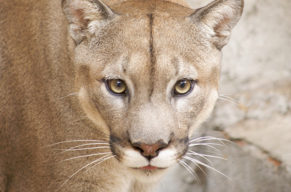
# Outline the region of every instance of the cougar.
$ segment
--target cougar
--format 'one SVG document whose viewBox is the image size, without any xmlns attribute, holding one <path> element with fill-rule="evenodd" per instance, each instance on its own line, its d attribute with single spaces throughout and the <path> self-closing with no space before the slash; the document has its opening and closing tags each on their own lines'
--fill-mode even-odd
<svg viewBox="0 0 291 192">
<path fill-rule="evenodd" d="M 210 114 L 218 97 L 218 85 L 220 73 L 221 49 L 227 44 L 232 29 L 240 18 L 243 7 L 243 0 L 217 0 L 197 10 L 193 10 L 182 1 L 148 0 L 62 0 L 2 0 L 0 4 L 0 163 L 0 192 L 37 192 L 41 191 L 54 192 L 60 191 L 81 192 L 148 192 L 175 163 L 183 162 L 183 158 L 189 151 L 190 138 L 198 127 Z"/>
</svg>

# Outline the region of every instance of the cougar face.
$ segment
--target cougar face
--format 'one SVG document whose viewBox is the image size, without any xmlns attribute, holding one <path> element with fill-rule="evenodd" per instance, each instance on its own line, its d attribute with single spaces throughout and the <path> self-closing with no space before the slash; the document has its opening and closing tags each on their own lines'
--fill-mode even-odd
<svg viewBox="0 0 291 192">
<path fill-rule="evenodd" d="M 213 108 L 218 96 L 218 88 L 221 54 L 220 50 L 227 42 L 231 28 L 235 25 L 241 14 L 243 3 L 239 0 L 224 0 L 216 1 L 197 11 L 164 1 L 128 1 L 109 7 L 100 1 L 82 0 L 68 0 L 63 2 L 64 11 L 70 24 L 70 33 L 76 44 L 74 61 L 77 69 L 77 83 L 79 87 L 79 99 L 82 106 L 87 115 L 103 132 L 107 133 L 112 152 L 120 163 L 139 176 L 156 175 L 177 162 L 186 153 L 188 146 L 188 139 L 199 125 L 208 117 Z"/>
</svg>

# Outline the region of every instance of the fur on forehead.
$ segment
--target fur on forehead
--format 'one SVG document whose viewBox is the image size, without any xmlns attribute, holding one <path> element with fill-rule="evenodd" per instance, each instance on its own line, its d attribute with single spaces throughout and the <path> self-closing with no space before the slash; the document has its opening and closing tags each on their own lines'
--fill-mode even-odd
<svg viewBox="0 0 291 192">
<path fill-rule="evenodd" d="M 103 28 L 120 15 L 126 15 L 130 14 L 136 15 L 146 15 L 150 13 L 159 14 L 176 18 L 181 17 L 190 19 L 194 25 L 200 26 L 200 30 L 205 32 L 210 38 L 209 40 L 219 49 L 225 46 L 229 40 L 230 32 L 236 24 L 241 16 L 244 4 L 243 5 L 243 0 L 216 0 L 206 6 L 195 11 L 181 6 L 173 6 L 173 4 L 162 1 L 126 1 L 120 4 L 114 6 L 114 11 L 100 0 L 63 0 L 63 9 L 69 22 L 71 36 L 77 44 Z M 118 14 L 114 12 L 120 12 Z"/>
</svg>

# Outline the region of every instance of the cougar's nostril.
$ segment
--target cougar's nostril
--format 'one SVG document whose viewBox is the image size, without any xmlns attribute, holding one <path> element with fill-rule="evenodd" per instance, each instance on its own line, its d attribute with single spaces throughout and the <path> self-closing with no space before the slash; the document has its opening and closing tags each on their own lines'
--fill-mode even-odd
<svg viewBox="0 0 291 192">
<path fill-rule="evenodd" d="M 145 157 L 150 160 L 151 159 L 157 156 L 160 150 L 161 150 L 167 147 L 167 144 L 166 144 L 162 142 L 158 142 L 154 144 L 135 143 L 132 143 L 132 145 L 135 149 L 139 150 L 141 154 Z"/>
</svg>

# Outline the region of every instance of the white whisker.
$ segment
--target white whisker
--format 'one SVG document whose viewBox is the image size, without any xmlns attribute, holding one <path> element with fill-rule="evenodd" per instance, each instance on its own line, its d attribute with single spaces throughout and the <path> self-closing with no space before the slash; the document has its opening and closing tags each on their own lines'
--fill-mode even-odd
<svg viewBox="0 0 291 192">
<path fill-rule="evenodd" d="M 92 147 L 86 148 L 72 149 L 58 149 L 56 150 L 61 150 L 62 152 L 61 153 L 69 152 L 74 151 L 82 151 L 87 150 L 102 149 L 108 149 L 111 147 L 107 146 L 99 146 L 97 147 Z"/>
<path fill-rule="evenodd" d="M 60 100 L 65 98 L 68 97 L 73 96 L 77 96 L 78 94 L 78 92 L 74 92 L 72 93 L 71 93 L 65 96 L 59 98 Z"/>
<path fill-rule="evenodd" d="M 237 102 L 237 100 L 230 96 L 221 94 L 218 96 L 221 98 L 223 98 Z"/>
<path fill-rule="evenodd" d="M 76 159 L 88 157 L 94 156 L 105 155 L 111 154 L 111 152 L 106 152 L 102 153 L 97 153 L 86 155 L 79 156 L 70 158 L 60 161 L 61 162 L 63 162 Z"/>
<path fill-rule="evenodd" d="M 227 160 L 227 159 L 220 156 L 211 155 L 207 154 L 202 154 L 195 152 L 191 150 L 188 150 L 190 151 L 186 154 L 196 155 L 197 156 L 204 157 L 208 157 L 218 159 Z"/>
<path fill-rule="evenodd" d="M 46 146 L 46 147 L 50 147 L 55 146 L 61 144 L 67 143 L 82 142 L 105 142 L 107 141 L 97 140 L 66 140 L 68 141 L 64 141 L 51 144 Z"/>
<path fill-rule="evenodd" d="M 183 157 L 183 158 L 192 162 L 195 164 L 195 162 L 208 168 L 222 175 L 230 180 L 231 180 L 231 179 L 220 171 L 202 162 L 196 159 L 186 156 Z"/>
<path fill-rule="evenodd" d="M 202 167 L 196 162 L 193 162 L 197 168 L 198 167 L 207 177 L 207 173 L 202 169 L 204 168 L 200 168 Z"/>
<path fill-rule="evenodd" d="M 191 144 L 194 143 L 202 143 L 205 142 L 203 143 L 208 142 L 214 142 L 219 143 L 225 145 L 224 141 L 225 142 L 229 140 L 221 140 L 207 139 L 202 139 L 204 140 L 195 141 L 191 142 L 193 141 L 188 142 Z"/>
<path fill-rule="evenodd" d="M 221 97 L 219 97 L 218 100 L 225 101 L 235 105 L 239 105 L 239 103 L 225 98 Z"/>
<path fill-rule="evenodd" d="M 65 151 L 63 152 L 70 151 L 76 149 L 80 147 L 89 146 L 94 145 L 92 147 L 95 145 L 104 145 L 101 147 L 105 147 L 105 146 L 109 147 L 109 143 L 105 143 L 104 141 L 104 143 L 99 142 L 97 143 L 88 143 L 75 146 L 71 147 L 67 149 L 54 149 L 56 150 L 60 150 Z M 87 149 L 85 148 L 79 148 L 82 149 Z"/>
<path fill-rule="evenodd" d="M 190 152 L 191 153 L 187 152 L 186 155 L 189 155 L 187 154 L 191 155 L 195 155 L 200 157 L 204 159 L 211 165 L 213 165 L 213 162 L 206 157 L 197 153 L 197 154 L 192 153 Z"/>
<path fill-rule="evenodd" d="M 219 95 L 218 99 L 220 100 L 227 101 L 233 104 L 239 105 L 239 102 L 235 99 L 229 96 L 225 95 Z"/>
<path fill-rule="evenodd" d="M 199 181 L 199 177 L 198 176 L 187 163 L 181 160 L 179 160 L 179 164 L 183 166 L 189 173 Z"/>
<path fill-rule="evenodd" d="M 92 167 L 90 168 L 92 168 L 97 165 L 100 164 L 105 161 L 111 158 L 115 157 L 115 155 L 110 155 L 112 156 L 109 156 L 105 158 L 103 158 L 100 162 L 96 162 L 96 164 L 92 165 Z M 89 169 L 86 170 L 86 171 L 87 172 Z"/>
<path fill-rule="evenodd" d="M 189 143 L 197 142 L 208 141 L 217 141 L 221 143 L 226 142 L 232 142 L 226 139 L 213 137 L 209 136 L 204 136 L 206 137 L 201 137 L 195 138 L 190 140 Z"/>
<path fill-rule="evenodd" d="M 78 145 L 70 148 L 71 149 L 75 149 L 79 147 L 87 146 L 94 145 L 109 145 L 109 143 L 107 142 L 99 142 L 95 143 L 90 143 Z"/>
<path fill-rule="evenodd" d="M 87 164 L 78 170 L 73 174 L 61 185 L 57 191 L 59 191 L 69 180 L 80 172 L 88 167 L 93 164 L 101 162 L 105 162 L 103 161 L 105 158 L 112 157 L 114 156 L 110 156 L 106 155 L 102 157 Z"/>
<path fill-rule="evenodd" d="M 205 148 L 205 146 L 215 150 L 217 151 L 221 151 L 219 149 L 209 144 L 199 143 L 195 144 L 190 144 L 189 147 L 202 146 L 204 146 Z"/>
<path fill-rule="evenodd" d="M 211 145 L 218 146 L 223 146 L 223 144 L 215 143 L 205 143 L 201 142 L 203 143 L 194 143 L 189 145 L 190 147 L 194 146 L 205 145 L 210 145 L 213 146 Z"/>
</svg>

